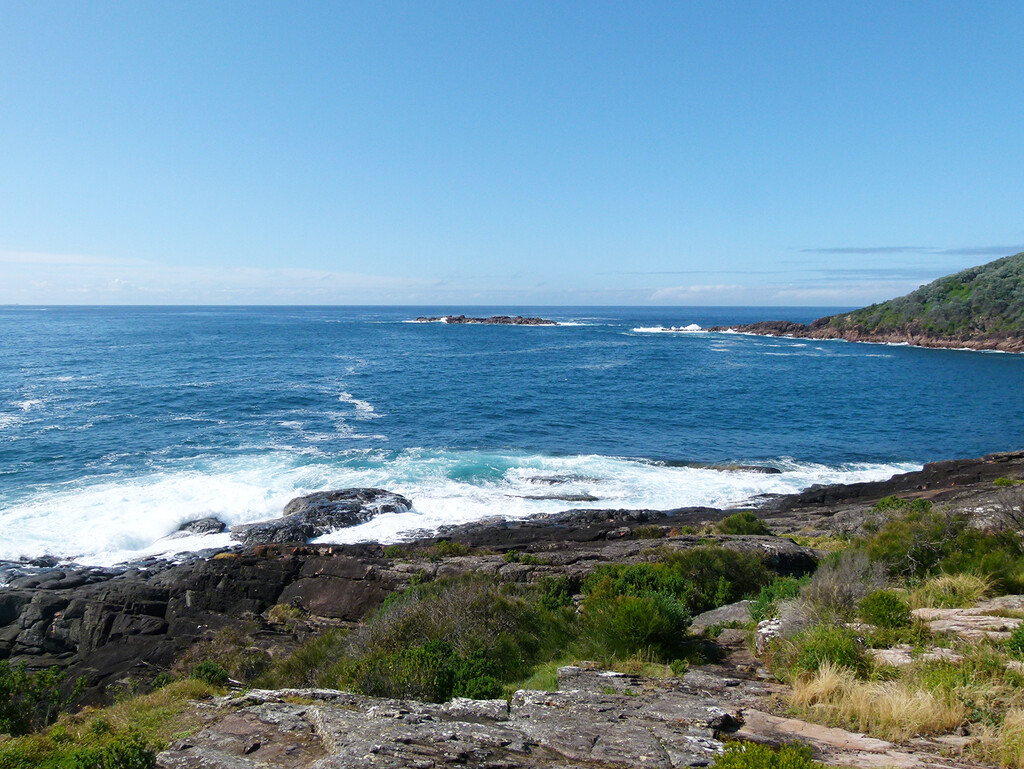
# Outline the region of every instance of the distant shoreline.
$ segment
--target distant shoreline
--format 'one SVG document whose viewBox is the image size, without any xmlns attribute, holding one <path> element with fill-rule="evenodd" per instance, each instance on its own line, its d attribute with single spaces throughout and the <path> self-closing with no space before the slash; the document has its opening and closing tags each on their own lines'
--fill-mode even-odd
<svg viewBox="0 0 1024 769">
<path fill-rule="evenodd" d="M 855 328 L 841 329 L 831 326 L 818 327 L 786 321 L 765 321 L 757 323 L 733 326 L 716 326 L 709 328 L 708 332 L 728 332 L 799 339 L 836 340 L 893 345 L 902 345 L 941 349 L 967 350 L 1015 353 L 1024 353 L 1024 338 L 1015 336 L 1004 336 L 988 335 L 970 338 L 943 337 L 909 331 L 875 333 Z"/>
</svg>

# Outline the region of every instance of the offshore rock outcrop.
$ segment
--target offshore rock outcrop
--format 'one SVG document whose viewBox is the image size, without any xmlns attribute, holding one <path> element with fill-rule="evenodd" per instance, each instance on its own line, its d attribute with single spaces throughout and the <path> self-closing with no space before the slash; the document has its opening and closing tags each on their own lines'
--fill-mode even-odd
<svg viewBox="0 0 1024 769">
<path fill-rule="evenodd" d="M 547 326 L 559 325 L 554 321 L 538 317 L 510 316 L 501 315 L 486 317 L 468 317 L 464 315 L 448 315 L 446 316 L 421 316 L 416 318 L 415 322 L 425 323 L 438 322 L 455 325 L 462 324 L 514 325 Z"/>
</svg>

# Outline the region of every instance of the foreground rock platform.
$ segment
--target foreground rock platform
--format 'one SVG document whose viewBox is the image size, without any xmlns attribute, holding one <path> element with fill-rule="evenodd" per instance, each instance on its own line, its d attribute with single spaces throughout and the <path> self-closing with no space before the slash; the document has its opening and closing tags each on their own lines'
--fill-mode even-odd
<svg viewBox="0 0 1024 769">
<path fill-rule="evenodd" d="M 709 666 L 693 669 L 678 677 L 651 678 L 580 666 L 559 668 L 557 691 L 517 690 L 509 701 L 457 699 L 441 704 L 371 698 L 328 689 L 255 690 L 220 700 L 204 714 L 207 726 L 194 736 L 175 742 L 159 755 L 156 764 L 164 769 L 252 768 L 274 766 L 286 769 L 429 769 L 453 765 L 480 769 L 617 767 L 669 769 L 708 766 L 729 739 L 744 739 L 776 746 L 798 740 L 811 746 L 820 761 L 848 767 L 904 767 L 908 769 L 953 769 L 966 766 L 939 756 L 940 745 L 922 745 L 912 752 L 881 740 L 768 712 L 780 695 L 780 685 L 747 676 L 730 676 L 728 668 Z"/>
</svg>

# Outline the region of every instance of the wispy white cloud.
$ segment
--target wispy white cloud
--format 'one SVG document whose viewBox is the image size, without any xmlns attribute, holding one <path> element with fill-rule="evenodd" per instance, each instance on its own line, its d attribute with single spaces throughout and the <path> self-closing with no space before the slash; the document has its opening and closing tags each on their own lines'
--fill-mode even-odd
<svg viewBox="0 0 1024 769">
<path fill-rule="evenodd" d="M 139 259 L 130 259 L 84 254 L 6 250 L 0 250 L 0 263 L 7 264 L 41 265 L 88 266 L 111 265 L 143 265 L 152 263 Z"/>
</svg>

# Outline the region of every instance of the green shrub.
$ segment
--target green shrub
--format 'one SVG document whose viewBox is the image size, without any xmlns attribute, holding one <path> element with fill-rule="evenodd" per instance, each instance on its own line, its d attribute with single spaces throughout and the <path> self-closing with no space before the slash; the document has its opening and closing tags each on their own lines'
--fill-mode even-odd
<svg viewBox="0 0 1024 769">
<path fill-rule="evenodd" d="M 998 487 L 1011 487 L 1017 485 L 1024 484 L 1024 480 L 1012 479 L 1004 477 L 1000 477 L 993 481 L 994 485 Z"/>
<path fill-rule="evenodd" d="M 633 537 L 637 539 L 657 539 L 667 537 L 667 531 L 663 527 L 655 525 L 636 526 L 632 531 Z"/>
<path fill-rule="evenodd" d="M 859 616 L 866 623 L 882 628 L 894 629 L 909 626 L 912 618 L 910 607 L 905 598 L 894 590 L 882 589 L 870 593 L 861 600 L 858 606 Z"/>
<path fill-rule="evenodd" d="M 1016 627 L 1012 632 L 1010 637 L 1006 642 L 1006 650 L 1009 655 L 1019 660 L 1024 660 L 1024 623 Z"/>
<path fill-rule="evenodd" d="M 229 675 L 227 671 L 220 665 L 207 659 L 196 664 L 192 669 L 190 677 L 208 684 L 212 686 L 224 686 L 228 683 Z"/>
<path fill-rule="evenodd" d="M 807 584 L 810 577 L 793 578 L 795 577 L 778 577 L 762 587 L 750 607 L 751 617 L 756 623 L 777 615 L 779 602 L 797 598 L 803 586 Z"/>
<path fill-rule="evenodd" d="M 812 760 L 813 753 L 810 747 L 805 745 L 789 745 L 776 750 L 765 745 L 743 742 L 731 742 L 726 744 L 724 750 L 711 765 L 712 769 L 815 769 L 824 766 Z"/>
<path fill-rule="evenodd" d="M 152 690 L 156 690 L 173 683 L 176 679 L 174 675 L 167 671 L 160 671 L 154 678 L 151 685 Z"/>
<path fill-rule="evenodd" d="M 384 547 L 383 554 L 385 558 L 392 559 L 400 558 L 403 554 L 403 550 L 401 546 L 395 544 Z"/>
<path fill-rule="evenodd" d="M 297 648 L 292 654 L 275 664 L 256 681 L 259 686 L 270 688 L 333 686 L 338 682 L 336 669 L 340 661 L 344 659 L 348 643 L 348 631 L 340 629 L 332 629 L 319 634 Z"/>
<path fill-rule="evenodd" d="M 68 769 L 156 769 L 156 754 L 146 744 L 140 735 L 132 730 L 115 737 L 103 747 L 78 748 L 74 750 L 62 766 Z"/>
<path fill-rule="evenodd" d="M 902 514 L 921 514 L 929 512 L 932 508 L 932 503 L 924 499 L 909 500 L 903 499 L 895 495 L 890 495 L 879 500 L 873 507 L 873 511 L 882 513 L 889 512 L 894 512 Z"/>
<path fill-rule="evenodd" d="M 470 551 L 470 547 L 464 543 L 450 542 L 452 541 L 442 539 L 435 543 L 430 549 L 430 557 L 442 558 L 467 555 Z"/>
<path fill-rule="evenodd" d="M 739 600 L 757 591 L 773 577 L 758 554 L 742 553 L 715 546 L 704 546 L 669 554 L 664 561 L 665 566 L 687 585 L 685 592 L 686 603 L 693 614 Z"/>
<path fill-rule="evenodd" d="M 863 647 L 852 630 L 842 625 L 830 625 L 822 624 L 813 627 L 794 637 L 788 644 L 784 644 L 780 652 L 773 660 L 774 665 L 782 667 L 784 672 L 790 675 L 801 673 L 816 673 L 823 663 L 830 662 L 837 666 L 849 668 L 859 675 L 864 675 L 869 669 L 869 662 Z"/>
<path fill-rule="evenodd" d="M 88 736 L 83 745 L 58 725 L 43 739 L 32 742 L 24 741 L 0 745 L 0 769 L 153 769 L 156 765 L 156 755 L 139 733 L 131 729 L 115 734 L 109 731 L 95 732 Z"/>
<path fill-rule="evenodd" d="M 772 533 L 765 523 L 750 511 L 742 511 L 726 517 L 717 523 L 716 528 L 720 533 L 730 535 L 768 535 Z"/>
<path fill-rule="evenodd" d="M 69 694 L 62 693 L 62 687 L 67 675 L 55 667 L 30 673 L 24 664 L 13 666 L 6 661 L 0 661 L 0 734 L 23 735 L 53 723 L 57 718 L 81 692 L 85 684 L 84 679 L 79 679 Z"/>
<path fill-rule="evenodd" d="M 391 697 L 420 697 L 437 700 L 453 696 L 498 697 L 504 683 L 527 677 L 534 666 L 564 653 L 574 636 L 574 612 L 563 607 L 572 600 L 569 580 L 547 579 L 536 585 L 499 584 L 493 578 L 482 575 L 440 580 L 412 588 L 380 608 L 362 627 L 352 632 L 335 662 L 320 677 L 320 685 L 352 687 L 363 693 Z"/>
<path fill-rule="evenodd" d="M 573 583 L 566 575 L 555 576 L 544 576 L 538 581 L 537 586 L 541 594 L 540 599 L 541 606 L 546 609 L 552 611 L 572 606 L 573 602 L 572 598 L 575 591 Z"/>
<path fill-rule="evenodd" d="M 812 606 L 815 615 L 835 621 L 848 621 L 854 618 L 859 603 L 867 594 L 885 587 L 888 583 L 885 567 L 881 564 L 873 562 L 865 552 L 856 550 L 836 552 L 824 560 L 801 591 L 801 598 Z"/>
<path fill-rule="evenodd" d="M 375 696 L 410 698 L 442 703 L 456 696 L 484 699 L 500 697 L 502 690 L 500 666 L 481 649 L 465 657 L 458 655 L 450 642 L 434 640 L 427 643 L 387 654 L 372 655 L 353 663 L 346 676 L 362 691 Z"/>
<path fill-rule="evenodd" d="M 689 670 L 689 661 L 686 659 L 676 658 L 670 664 L 670 668 L 673 674 L 677 676 L 682 676 Z"/>
<path fill-rule="evenodd" d="M 588 624 L 595 639 L 600 641 L 604 649 L 618 657 L 626 657 L 636 652 L 650 650 L 662 658 L 670 656 L 677 650 L 682 641 L 690 619 L 684 604 L 674 597 L 656 592 L 649 592 L 639 595 L 607 595 L 603 593 L 591 594 L 584 603 Z"/>
</svg>

